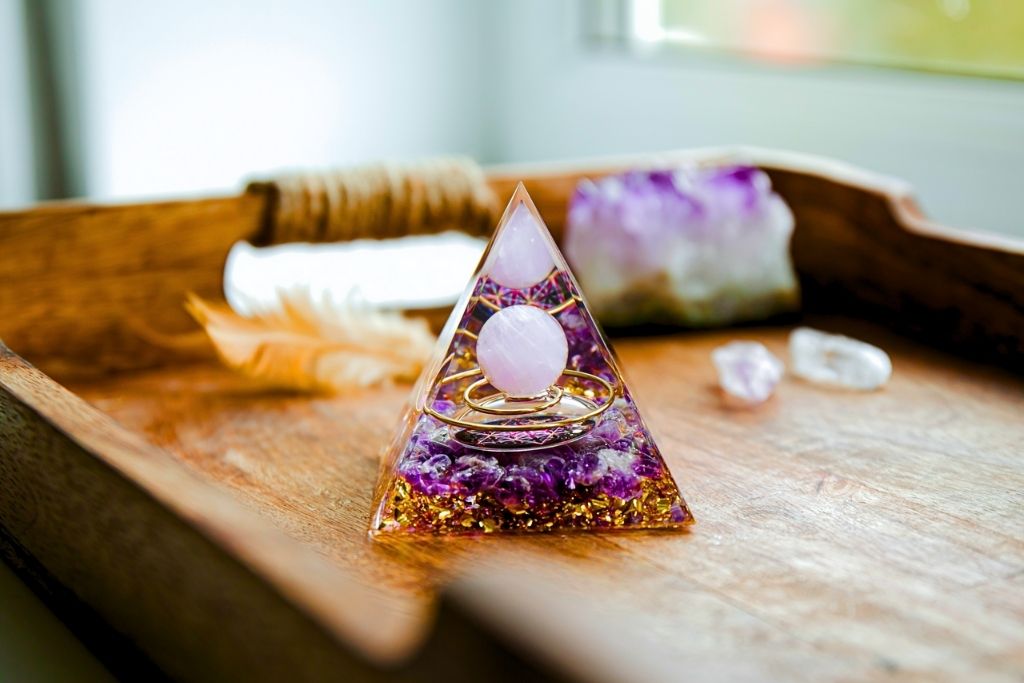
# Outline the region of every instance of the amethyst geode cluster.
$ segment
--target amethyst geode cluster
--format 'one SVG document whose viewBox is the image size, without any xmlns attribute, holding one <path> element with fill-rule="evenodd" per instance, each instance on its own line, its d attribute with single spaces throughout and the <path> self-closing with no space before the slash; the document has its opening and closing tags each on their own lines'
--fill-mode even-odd
<svg viewBox="0 0 1024 683">
<path fill-rule="evenodd" d="M 797 308 L 799 301 L 798 287 L 788 251 L 794 222 L 791 211 L 773 189 L 764 171 L 748 166 L 629 172 L 579 184 L 569 210 L 565 252 L 597 317 L 606 323 L 620 325 L 650 322 L 696 326 L 709 326 L 762 318 Z"/>
</svg>

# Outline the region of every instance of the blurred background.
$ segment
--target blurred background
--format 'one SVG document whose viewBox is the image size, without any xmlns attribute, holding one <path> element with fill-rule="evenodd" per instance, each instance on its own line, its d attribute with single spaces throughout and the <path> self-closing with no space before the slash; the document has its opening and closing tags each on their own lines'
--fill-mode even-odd
<svg viewBox="0 0 1024 683">
<path fill-rule="evenodd" d="M 113 201 L 238 192 L 249 178 L 290 170 L 461 153 L 486 164 L 574 159 L 699 147 L 748 145 L 824 155 L 910 182 L 929 216 L 952 227 L 1024 236 L 1017 199 L 1024 173 L 1024 3 L 1013 0 L 440 0 L 413 2 L 393 0 L 237 0 L 0 0 L 0 209 L 70 197 Z M 109 675 L 0 563 L 0 680 L 105 680 Z"/>
<path fill-rule="evenodd" d="M 1024 145 L 1024 4 L 1002 0 L 729 0 L 392 1 L 252 1 L 0 0 L 0 206 L 16 206 L 46 199 L 81 196 L 105 200 L 237 191 L 247 178 L 290 168 L 313 168 L 379 159 L 404 160 L 439 154 L 466 154 L 487 165 L 738 144 L 787 149 L 832 157 L 911 182 L 929 215 L 953 227 L 1024 235 L 1014 204 Z"/>
</svg>

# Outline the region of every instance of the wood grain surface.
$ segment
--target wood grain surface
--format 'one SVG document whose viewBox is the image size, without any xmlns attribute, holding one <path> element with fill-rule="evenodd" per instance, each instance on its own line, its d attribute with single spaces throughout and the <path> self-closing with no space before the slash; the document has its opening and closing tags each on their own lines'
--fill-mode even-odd
<svg viewBox="0 0 1024 683">
<path fill-rule="evenodd" d="M 61 387 L 0 344 L 0 554 L 112 670 L 125 680 L 268 681 L 318 681 L 343 679 L 365 681 L 471 680 L 478 676 L 495 681 L 562 680 L 555 669 L 540 669 L 495 638 L 493 626 L 460 608 L 458 600 L 446 600 L 436 612 L 428 601 L 411 602 L 388 586 L 359 581 L 351 567 L 325 559 L 318 548 L 299 542 L 210 483 L 171 456 Z M 469 646 L 460 658 L 449 655 Z"/>
<path fill-rule="evenodd" d="M 0 339 L 72 390 L 0 347 L 0 550 L 46 590 L 110 625 L 167 673 L 181 678 L 322 679 L 341 672 L 358 679 L 413 680 L 425 674 L 506 681 L 559 675 L 584 680 L 1022 680 L 1024 671 L 1024 383 L 1024 367 L 1024 246 L 996 237 L 958 233 L 927 222 L 903 186 L 843 167 L 776 155 L 747 154 L 768 171 L 797 218 L 792 250 L 810 322 L 874 341 L 893 354 L 894 377 L 884 392 L 838 393 L 787 379 L 771 403 L 751 412 L 725 409 L 714 389 L 709 350 L 733 338 L 759 339 L 783 356 L 787 328 L 774 327 L 617 339 L 615 344 L 637 401 L 699 522 L 690 533 L 368 541 L 369 506 L 380 450 L 390 437 L 409 388 L 401 386 L 334 398 L 267 393 L 213 364 L 208 343 L 181 308 L 186 291 L 217 296 L 226 252 L 236 240 L 268 237 L 266 198 L 257 193 L 204 200 L 107 207 L 65 204 L 0 214 Z M 556 237 L 576 181 L 637 165 L 664 165 L 671 156 L 558 167 L 492 170 L 488 182 L 502 196 L 522 177 Z"/>
<path fill-rule="evenodd" d="M 170 369 L 72 387 L 93 404 L 171 455 L 193 472 L 360 582 L 381 587 L 407 606 L 408 615 L 427 614 L 439 587 L 451 581 L 465 606 L 536 653 L 585 678 L 633 680 L 628 668 L 673 680 L 1020 680 L 1024 666 L 1024 382 L 924 348 L 874 326 L 827 318 L 818 326 L 849 332 L 879 344 L 893 355 L 894 375 L 890 387 L 875 393 L 835 392 L 787 378 L 775 399 L 757 411 L 735 411 L 722 407 L 707 354 L 714 346 L 736 337 L 762 340 L 784 357 L 787 329 L 763 328 L 618 340 L 615 344 L 636 398 L 699 521 L 690 534 L 638 534 L 372 542 L 365 536 L 379 451 L 390 435 L 408 388 L 402 386 L 342 399 L 268 395 L 214 366 Z M 380 629 L 378 647 L 387 650 L 401 635 Z"/>
<path fill-rule="evenodd" d="M 244 195 L 230 198 L 118 206 L 96 206 L 64 203 L 18 212 L 0 212 L 0 337 L 8 346 L 55 375 L 90 374 L 153 366 L 168 360 L 209 356 L 209 347 L 183 308 L 184 295 L 190 290 L 207 297 L 220 297 L 223 268 L 230 245 L 251 235 L 258 224 L 263 208 L 261 198 Z"/>
</svg>

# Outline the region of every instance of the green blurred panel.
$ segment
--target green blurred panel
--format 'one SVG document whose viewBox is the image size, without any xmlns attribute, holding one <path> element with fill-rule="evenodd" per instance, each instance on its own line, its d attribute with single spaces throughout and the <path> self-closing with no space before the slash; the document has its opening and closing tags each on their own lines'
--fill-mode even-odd
<svg viewBox="0 0 1024 683">
<path fill-rule="evenodd" d="M 744 53 L 760 59 L 856 63 L 994 77 L 1024 79 L 1024 1 L 1016 0 L 661 0 L 660 19 L 667 40 Z"/>
</svg>

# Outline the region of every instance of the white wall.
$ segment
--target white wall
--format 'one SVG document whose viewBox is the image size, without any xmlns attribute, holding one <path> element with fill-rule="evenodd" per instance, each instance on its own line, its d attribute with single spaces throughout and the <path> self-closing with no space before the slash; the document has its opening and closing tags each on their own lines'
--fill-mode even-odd
<svg viewBox="0 0 1024 683">
<path fill-rule="evenodd" d="M 479 42 L 480 4 L 456 0 L 433 2 L 296 0 L 136 2 L 132 0 L 81 0 L 78 7 L 83 53 L 80 69 L 85 97 L 82 122 L 89 194 L 99 197 L 151 195 L 238 188 L 243 178 L 287 167 L 313 167 L 384 158 L 409 158 L 445 153 L 479 154 L 481 148 Z"/>
<path fill-rule="evenodd" d="M 27 76 L 22 7 L 20 0 L 0 0 L 0 206 L 28 204 L 34 199 L 34 185 L 30 122 L 30 103 Z"/>
<path fill-rule="evenodd" d="M 1024 180 L 1024 87 L 1021 83 L 957 78 L 876 69 L 825 67 L 793 71 L 695 54 L 644 56 L 617 50 L 592 50 L 580 44 L 583 0 L 552 3 L 547 0 L 504 0 L 490 5 L 490 52 L 501 57 L 493 63 L 498 87 L 487 130 L 487 157 L 492 160 L 525 161 L 737 144 L 784 148 L 834 157 L 912 182 L 928 214 L 952 226 L 1024 234 L 1018 196 Z"/>
<path fill-rule="evenodd" d="M 930 215 L 953 226 L 1024 234 L 1016 203 L 1024 154 L 1024 84 L 849 67 L 785 69 L 694 53 L 651 56 L 584 45 L 582 19 L 587 0 L 368 0 L 341 2 L 326 0 L 176 1 L 78 0 L 71 8 L 82 53 L 77 68 L 83 105 L 78 113 L 88 194 L 102 199 L 236 190 L 245 178 L 289 167 L 313 167 L 379 159 L 463 152 L 490 163 L 570 158 L 732 144 L 785 148 L 833 157 L 911 181 Z M 0 0 L 0 203 L 9 204 L 32 193 L 25 98 L 19 95 L 17 64 L 6 57 L 20 41 L 17 0 Z"/>
</svg>

